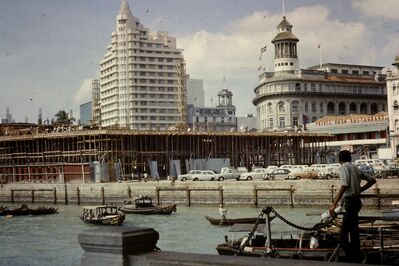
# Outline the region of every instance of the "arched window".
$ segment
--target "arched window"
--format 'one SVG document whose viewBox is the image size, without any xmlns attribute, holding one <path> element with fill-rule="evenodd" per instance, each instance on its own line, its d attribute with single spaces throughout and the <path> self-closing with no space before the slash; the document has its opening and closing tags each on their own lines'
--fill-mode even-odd
<svg viewBox="0 0 399 266">
<path fill-rule="evenodd" d="M 398 91 L 397 93 L 398 89 L 397 86 L 394 82 L 393 84 L 393 95 L 397 95 Z"/>
<path fill-rule="evenodd" d="M 335 106 L 333 102 L 329 102 L 327 105 L 327 115 L 330 115 L 335 114 Z"/>
<path fill-rule="evenodd" d="M 349 108 L 350 110 L 350 114 L 355 114 L 357 111 L 357 107 L 356 103 L 352 102 L 351 104 L 350 102 Z"/>
<path fill-rule="evenodd" d="M 279 102 L 278 105 L 278 112 L 281 113 L 285 112 L 285 106 L 284 102 Z"/>
<path fill-rule="evenodd" d="M 377 103 L 372 103 L 371 106 L 371 114 L 374 114 L 378 112 L 378 107 Z"/>
<path fill-rule="evenodd" d="M 341 115 L 345 115 L 346 113 L 346 104 L 344 102 L 340 102 L 338 108 L 340 116 Z"/>
<path fill-rule="evenodd" d="M 267 106 L 267 112 L 269 113 L 273 113 L 273 107 L 272 103 L 268 103 Z"/>
<path fill-rule="evenodd" d="M 399 121 L 397 118 L 395 121 L 395 131 L 398 131 L 399 129 Z"/>
<path fill-rule="evenodd" d="M 298 101 L 293 101 L 291 104 L 291 112 L 295 113 L 299 111 L 298 109 L 299 105 Z"/>
<path fill-rule="evenodd" d="M 360 113 L 363 114 L 367 114 L 367 104 L 365 103 L 361 103 L 360 108 Z"/>
<path fill-rule="evenodd" d="M 395 100 L 393 104 L 393 107 L 394 111 L 398 111 L 399 110 L 399 106 L 397 100 Z"/>
</svg>

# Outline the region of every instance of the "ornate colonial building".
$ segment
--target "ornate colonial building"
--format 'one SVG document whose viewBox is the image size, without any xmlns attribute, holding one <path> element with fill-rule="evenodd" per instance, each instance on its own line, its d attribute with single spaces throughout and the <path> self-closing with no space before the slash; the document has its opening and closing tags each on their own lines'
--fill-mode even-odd
<svg viewBox="0 0 399 266">
<path fill-rule="evenodd" d="M 176 39 L 172 37 L 166 32 L 149 32 L 131 12 L 127 1 L 123 0 L 119 13 L 116 18 L 116 30 L 112 34 L 112 40 L 103 59 L 100 64 L 100 84 L 101 126 L 106 127 L 115 126 L 141 130 L 166 129 L 177 124 L 185 114 L 181 107 L 183 102 L 185 109 L 185 103 L 181 97 L 185 97 L 185 73 L 184 62 L 181 50 L 176 48 Z"/>
<path fill-rule="evenodd" d="M 329 63 L 310 67 L 306 69 L 299 69 L 297 44 L 299 40 L 292 32 L 292 25 L 284 18 L 277 27 L 278 33 L 272 41 L 275 47 L 274 66 L 274 72 L 263 72 L 259 78 L 259 84 L 254 90 L 256 96 L 253 100 L 257 113 L 258 130 L 292 130 L 301 129 L 306 130 L 306 124 L 313 122 L 327 115 L 374 114 L 386 110 L 386 91 L 385 76 L 381 74 L 382 67 L 374 66 Z"/>
<path fill-rule="evenodd" d="M 388 102 L 389 124 L 391 141 L 392 157 L 396 158 L 399 157 L 399 54 L 397 54 L 392 65 L 395 67 L 388 72 L 387 79 Z"/>
</svg>

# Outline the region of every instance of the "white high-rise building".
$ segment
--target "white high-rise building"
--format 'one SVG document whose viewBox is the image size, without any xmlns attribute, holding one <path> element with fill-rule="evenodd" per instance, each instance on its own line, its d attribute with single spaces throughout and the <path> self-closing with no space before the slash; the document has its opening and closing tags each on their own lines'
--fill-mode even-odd
<svg viewBox="0 0 399 266">
<path fill-rule="evenodd" d="M 187 78 L 186 85 L 187 83 L 187 105 L 192 105 L 196 107 L 204 107 L 204 95 L 203 80 L 201 79 L 193 79 Z"/>
<path fill-rule="evenodd" d="M 389 125 L 390 133 L 390 137 L 392 153 L 393 158 L 399 158 L 399 54 L 397 54 L 392 65 L 395 67 L 387 73 L 387 83 L 388 105 Z"/>
<path fill-rule="evenodd" d="M 100 64 L 100 91 L 101 113 L 101 126 L 106 127 L 114 126 L 140 130 L 147 130 L 166 129 L 174 126 L 181 121 L 182 110 L 179 98 L 180 93 L 185 97 L 185 82 L 179 82 L 185 75 L 184 60 L 180 49 L 176 48 L 176 39 L 169 36 L 167 32 L 156 32 L 150 33 L 131 12 L 127 1 L 123 0 L 119 13 L 116 18 L 116 30 L 112 34 L 112 40 L 103 59 Z"/>
</svg>

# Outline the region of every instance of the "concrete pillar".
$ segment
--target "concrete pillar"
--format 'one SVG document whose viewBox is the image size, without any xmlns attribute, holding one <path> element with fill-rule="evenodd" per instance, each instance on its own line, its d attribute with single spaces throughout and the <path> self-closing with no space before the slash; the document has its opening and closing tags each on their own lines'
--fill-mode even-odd
<svg viewBox="0 0 399 266">
<path fill-rule="evenodd" d="M 136 255 L 142 253 L 151 252 L 156 250 L 156 244 L 159 238 L 158 232 L 151 228 L 121 227 L 101 227 L 103 228 L 87 230 L 78 235 L 78 241 L 84 251 L 81 260 L 81 266 L 125 266 L 129 265 L 129 255 Z"/>
</svg>

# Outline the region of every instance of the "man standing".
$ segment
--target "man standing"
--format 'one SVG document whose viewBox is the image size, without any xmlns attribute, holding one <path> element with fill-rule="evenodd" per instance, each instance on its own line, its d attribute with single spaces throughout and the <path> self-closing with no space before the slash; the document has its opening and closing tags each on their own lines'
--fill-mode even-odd
<svg viewBox="0 0 399 266">
<path fill-rule="evenodd" d="M 223 208 L 223 206 L 221 203 L 219 206 L 219 212 L 222 218 L 222 220 L 225 220 L 226 219 L 227 209 Z"/>
<path fill-rule="evenodd" d="M 337 206 L 338 202 L 343 198 L 343 205 L 345 209 L 345 213 L 343 218 L 340 235 L 340 246 L 344 251 L 347 258 L 348 259 L 353 262 L 361 262 L 363 258 L 360 247 L 359 230 L 359 220 L 358 215 L 362 205 L 360 198 L 360 194 L 375 184 L 376 180 L 363 172 L 357 167 L 351 163 L 351 153 L 347 150 L 341 150 L 338 155 L 341 166 L 340 169 L 340 175 L 341 185 L 336 195 L 334 202 L 329 209 L 330 214 L 334 216 L 334 210 Z M 363 186 L 360 185 L 362 179 L 368 182 Z"/>
</svg>

